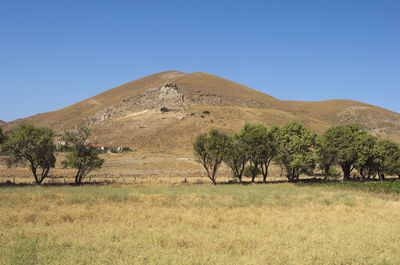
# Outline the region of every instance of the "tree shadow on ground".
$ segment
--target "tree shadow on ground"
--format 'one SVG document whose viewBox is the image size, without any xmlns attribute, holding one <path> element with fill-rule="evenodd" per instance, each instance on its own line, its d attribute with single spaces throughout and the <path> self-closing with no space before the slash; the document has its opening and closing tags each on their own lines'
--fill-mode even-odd
<svg viewBox="0 0 400 265">
<path fill-rule="evenodd" d="M 258 185 L 264 185 L 279 184 L 283 183 L 306 184 L 322 184 L 346 182 L 390 182 L 400 179 L 398 178 L 374 179 L 353 178 L 349 180 L 345 181 L 342 179 L 331 179 L 319 178 L 313 177 L 315 178 L 300 179 L 296 181 L 280 180 L 269 180 L 266 182 L 258 181 L 254 182 L 250 181 L 244 181 L 240 182 L 235 180 L 234 181 L 230 180 L 225 182 L 218 182 L 217 185 L 251 185 L 249 184 Z"/>
<path fill-rule="evenodd" d="M 15 183 L 8 180 L 5 182 L 1 182 L 0 184 L 0 188 L 7 187 L 32 187 L 36 186 L 41 187 L 55 187 L 80 186 L 102 186 L 114 184 L 117 182 L 113 181 L 107 180 L 103 181 L 100 181 L 84 182 L 80 184 L 71 183 L 53 182 L 55 183 L 50 182 L 39 184 L 33 183 L 35 182 L 29 183 Z"/>
<path fill-rule="evenodd" d="M 287 180 L 268 180 L 267 182 L 259 181 L 251 182 L 253 181 L 244 181 L 240 182 L 236 180 L 230 180 L 222 182 L 217 182 L 217 185 L 244 185 L 242 186 L 251 185 L 270 185 L 286 183 L 303 184 L 321 184 L 355 182 L 391 182 L 399 179 L 400 178 L 371 179 L 353 178 L 345 182 L 343 179 L 329 179 L 321 178 L 313 177 L 315 178 L 300 179 L 297 181 L 291 182 Z M 43 183 L 39 185 L 33 182 L 29 183 L 16 183 L 8 180 L 5 182 L 0 182 L 0 188 L 7 187 L 31 187 L 35 186 L 50 187 L 64 187 L 91 186 L 95 187 L 100 186 L 104 186 L 116 184 L 125 185 L 129 185 L 128 183 L 118 182 L 114 180 L 92 181 L 87 181 L 80 184 L 76 184 L 72 182 L 49 182 Z M 190 182 L 185 179 L 184 181 L 175 183 L 175 184 L 180 185 L 184 184 L 191 185 L 197 185 L 212 184 L 211 182 L 205 181 Z"/>
</svg>

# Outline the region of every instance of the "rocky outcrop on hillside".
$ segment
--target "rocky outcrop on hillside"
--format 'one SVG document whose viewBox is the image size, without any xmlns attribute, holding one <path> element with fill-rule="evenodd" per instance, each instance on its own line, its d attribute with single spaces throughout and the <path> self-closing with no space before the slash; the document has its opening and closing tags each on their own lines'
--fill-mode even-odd
<svg viewBox="0 0 400 265">
<path fill-rule="evenodd" d="M 147 109 L 161 108 L 164 107 L 171 108 L 176 107 L 183 106 L 185 102 L 183 94 L 177 84 L 173 83 L 168 83 L 158 87 L 154 87 L 147 89 L 144 93 L 131 97 L 124 98 L 121 102 L 110 107 L 104 109 L 96 113 L 92 116 L 88 118 L 87 125 L 90 126 L 97 124 L 97 123 L 111 120 L 115 118 L 124 116 L 129 113 Z"/>
<path fill-rule="evenodd" d="M 166 107 L 173 107 L 182 106 L 184 103 L 184 96 L 177 84 L 172 83 L 168 83 L 158 88 L 150 88 L 143 93 L 128 100 L 132 102 L 132 107 L 138 109 L 148 109 Z"/>
</svg>

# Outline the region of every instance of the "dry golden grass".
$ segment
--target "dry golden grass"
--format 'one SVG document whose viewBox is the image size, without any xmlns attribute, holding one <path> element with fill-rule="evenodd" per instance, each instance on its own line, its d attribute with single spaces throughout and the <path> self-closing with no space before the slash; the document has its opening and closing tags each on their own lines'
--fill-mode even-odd
<svg viewBox="0 0 400 265">
<path fill-rule="evenodd" d="M 1 228 L 0 245 L 0 264 L 400 264 L 400 227 L 398 223 L 400 216 L 400 198 L 319 187 L 306 187 L 289 184 L 268 185 L 222 185 L 215 187 L 207 185 L 157 186 L 118 185 L 103 187 L 19 187 L 0 188 L 0 224 Z"/>
<path fill-rule="evenodd" d="M 186 153 L 180 154 L 170 153 L 130 152 L 129 153 L 111 154 L 102 154 L 101 157 L 105 158 L 105 163 L 101 169 L 91 173 L 84 181 L 88 182 L 106 182 L 130 184 L 178 184 L 183 182 L 190 183 L 209 183 L 209 179 L 206 176 L 206 172 L 202 166 L 196 162 L 193 153 Z M 28 184 L 34 181 L 32 174 L 28 167 L 7 168 L 5 161 L 5 157 L 0 157 L 0 183 L 10 182 L 18 184 Z M 50 171 L 50 177 L 44 180 L 44 184 L 61 183 L 73 183 L 76 169 L 66 169 L 62 167 L 61 162 L 64 158 L 64 153 L 56 153 L 57 160 L 56 167 Z M 223 164 L 218 171 L 217 178 L 217 182 L 227 182 L 233 180 L 231 170 Z M 270 174 L 269 181 L 288 180 L 284 177 L 280 177 L 281 170 L 280 167 L 273 164 L 269 171 Z M 261 176 L 256 180 L 261 181 Z"/>
</svg>

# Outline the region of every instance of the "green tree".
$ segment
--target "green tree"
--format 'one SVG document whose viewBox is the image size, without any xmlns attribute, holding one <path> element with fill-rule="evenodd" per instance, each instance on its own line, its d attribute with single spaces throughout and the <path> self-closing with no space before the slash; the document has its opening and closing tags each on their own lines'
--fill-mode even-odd
<svg viewBox="0 0 400 265">
<path fill-rule="evenodd" d="M 248 158 L 246 152 L 246 146 L 238 135 L 233 136 L 235 137 L 230 137 L 228 143 L 227 142 L 227 147 L 223 160 L 223 162 L 231 168 L 233 176 L 239 180 L 239 182 L 242 182 L 242 177 L 245 166 L 248 162 Z"/>
<path fill-rule="evenodd" d="M 66 131 L 62 137 L 66 144 L 71 146 L 70 151 L 66 156 L 66 159 L 62 163 L 63 166 L 77 169 L 77 172 L 75 176 L 75 184 L 81 184 L 83 179 L 92 171 L 101 168 L 104 162 L 104 159 L 101 159 L 97 150 L 91 146 L 88 140 L 91 134 L 91 130 L 85 127 L 80 127 L 77 132 L 72 132 Z"/>
<path fill-rule="evenodd" d="M 261 162 L 261 172 L 263 176 L 263 182 L 266 183 L 266 180 L 268 176 L 268 170 L 271 163 L 273 159 L 275 159 L 279 152 L 279 144 L 278 139 L 280 131 L 280 130 L 275 124 L 265 131 L 264 139 L 264 143 L 261 154 L 260 158 Z"/>
<path fill-rule="evenodd" d="M 194 147 L 194 153 L 197 160 L 205 168 L 208 177 L 215 186 L 216 184 L 216 175 L 217 171 L 223 160 L 226 155 L 227 149 L 229 145 L 229 137 L 225 134 L 215 129 L 211 129 L 208 134 L 201 134 L 197 136 L 195 141 L 193 145 Z"/>
<path fill-rule="evenodd" d="M 294 122 L 287 125 L 281 129 L 278 137 L 279 145 L 279 153 L 277 157 L 277 161 L 284 166 L 289 181 L 297 181 L 301 173 L 310 173 L 315 167 L 315 160 L 312 148 L 315 144 L 316 135 L 301 124 L 297 122 Z"/>
<path fill-rule="evenodd" d="M 326 179 L 330 176 L 332 166 L 334 166 L 337 162 L 337 154 L 328 143 L 329 143 L 326 138 L 326 134 L 321 136 L 317 136 L 316 141 L 316 157 L 319 167 L 323 172 L 325 176 L 325 180 Z"/>
<path fill-rule="evenodd" d="M 263 162 L 263 157 L 265 153 L 265 144 L 267 140 L 266 136 L 267 134 L 267 128 L 262 125 L 254 125 L 246 124 L 243 128 L 238 137 L 239 137 L 244 144 L 245 150 L 247 156 L 251 167 L 248 167 L 253 170 L 252 178 L 252 182 L 254 182 L 256 177 L 260 173 L 260 168 Z"/>
<path fill-rule="evenodd" d="M 8 140 L 3 145 L 3 150 L 8 154 L 7 163 L 10 168 L 12 166 L 25 165 L 27 161 L 37 184 L 41 184 L 48 175 L 51 168 L 54 168 L 56 160 L 54 154 L 55 150 L 54 139 L 54 132 L 48 128 L 37 128 L 31 125 L 20 125 L 17 129 L 10 134 Z M 40 175 L 38 175 L 37 169 L 41 169 Z"/>
<path fill-rule="evenodd" d="M 398 175 L 400 178 L 400 150 L 399 146 L 395 143 L 389 140 L 379 140 L 375 146 L 375 163 L 377 168 L 377 172 L 380 178 L 383 179 L 389 175 Z"/>
<path fill-rule="evenodd" d="M 344 176 L 344 180 L 350 180 L 350 175 L 358 158 L 358 146 L 357 142 L 359 138 L 359 135 L 363 132 L 358 125 L 354 124 L 348 124 L 350 125 L 339 126 L 335 126 L 328 129 L 322 136 L 326 150 L 324 151 L 326 156 L 332 157 L 335 162 L 341 166 Z"/>
<path fill-rule="evenodd" d="M 374 136 L 364 131 L 361 131 L 355 141 L 357 155 L 357 159 L 354 164 L 355 169 L 359 172 L 363 179 L 365 178 L 369 178 L 377 173 L 378 166 L 377 163 L 377 154 L 376 150 L 377 138 Z"/>
</svg>

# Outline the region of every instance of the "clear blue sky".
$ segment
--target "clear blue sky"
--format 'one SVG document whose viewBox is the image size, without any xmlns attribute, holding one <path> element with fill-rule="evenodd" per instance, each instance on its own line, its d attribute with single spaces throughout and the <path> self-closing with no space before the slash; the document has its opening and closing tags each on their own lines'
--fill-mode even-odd
<svg viewBox="0 0 400 265">
<path fill-rule="evenodd" d="M 115 1 L 66 1 L 25 1 L 0 1 L 0 119 L 8 121 L 64 107 L 126 82 L 154 73 L 169 70 L 177 70 L 185 72 L 207 72 L 238 82 L 281 99 L 302 100 L 321 100 L 343 98 L 362 101 L 400 112 L 400 1 L 392 0 L 357 0 L 229 1 Z"/>
</svg>

